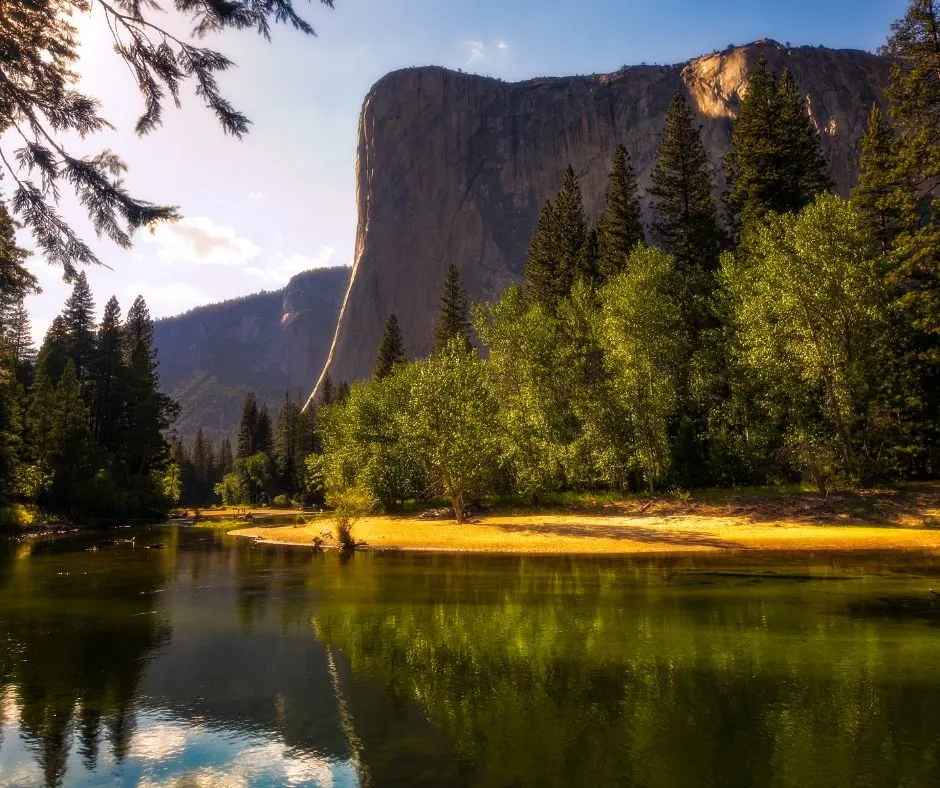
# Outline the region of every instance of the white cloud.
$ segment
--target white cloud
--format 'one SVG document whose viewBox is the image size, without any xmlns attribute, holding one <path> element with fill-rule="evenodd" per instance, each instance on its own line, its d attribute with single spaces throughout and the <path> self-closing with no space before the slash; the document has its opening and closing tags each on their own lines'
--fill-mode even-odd
<svg viewBox="0 0 940 788">
<path fill-rule="evenodd" d="M 204 265 L 242 267 L 261 254 L 263 250 L 249 239 L 242 237 L 232 228 L 218 225 L 209 217 L 185 217 L 177 222 L 158 224 L 151 233 L 144 233 L 142 238 L 145 243 L 156 245 L 158 258 L 166 264 L 182 263 Z"/>
<path fill-rule="evenodd" d="M 485 59 L 486 56 L 485 51 L 485 44 L 481 41 L 468 41 L 466 44 L 469 50 L 469 56 L 468 65 L 476 61 L 476 60 Z"/>
<path fill-rule="evenodd" d="M 328 266 L 335 252 L 334 248 L 327 246 L 322 246 L 317 256 L 312 258 L 296 253 L 289 256 L 278 253 L 269 264 L 244 267 L 244 273 L 260 279 L 267 284 L 283 285 L 287 283 L 292 276 L 307 270 Z"/>
<path fill-rule="evenodd" d="M 503 51 L 507 51 L 509 48 L 509 44 L 504 41 L 497 41 L 495 45 L 497 50 Z"/>
<path fill-rule="evenodd" d="M 263 196 L 261 192 L 257 191 L 249 191 L 248 194 L 249 199 L 255 201 L 260 200 Z"/>
<path fill-rule="evenodd" d="M 199 305 L 211 303 L 214 299 L 201 292 L 198 288 L 184 282 L 176 281 L 158 285 L 145 282 L 131 282 L 126 285 L 126 292 L 129 299 L 133 299 L 138 295 L 142 295 L 147 303 L 151 310 L 161 315 L 166 314 L 178 314 Z"/>
<path fill-rule="evenodd" d="M 133 736 L 129 751 L 129 756 L 151 761 L 163 761 L 181 752 L 186 744 L 186 735 L 179 727 L 168 725 L 159 725 L 138 731 Z"/>
</svg>

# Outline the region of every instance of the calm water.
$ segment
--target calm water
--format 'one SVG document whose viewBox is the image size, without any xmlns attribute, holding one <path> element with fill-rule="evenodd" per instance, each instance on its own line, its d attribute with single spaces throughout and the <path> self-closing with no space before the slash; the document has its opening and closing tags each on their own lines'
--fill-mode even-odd
<svg viewBox="0 0 940 788">
<path fill-rule="evenodd" d="M 255 547 L 209 532 L 157 529 L 140 533 L 137 546 L 84 550 L 103 536 L 0 547 L 0 786 L 61 785 L 176 786 L 386 785 L 507 786 L 940 786 L 940 598 L 934 609 L 927 588 L 940 586 L 940 558 L 728 557 L 721 558 L 577 559 L 425 555 L 328 555 Z M 166 550 L 141 549 L 161 541 Z"/>
</svg>

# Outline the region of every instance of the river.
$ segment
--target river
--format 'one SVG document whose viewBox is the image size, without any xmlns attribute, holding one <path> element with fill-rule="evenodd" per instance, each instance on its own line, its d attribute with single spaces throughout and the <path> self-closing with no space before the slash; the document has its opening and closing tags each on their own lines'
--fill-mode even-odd
<svg viewBox="0 0 940 788">
<path fill-rule="evenodd" d="M 753 554 L 580 558 L 388 553 L 326 554 L 256 545 L 208 530 L 163 527 L 115 534 L 135 544 L 113 544 L 111 535 L 95 534 L 0 545 L 0 786 L 475 786 L 924 786 L 940 784 L 940 600 L 927 590 L 940 587 L 940 558 L 920 555 L 811 556 Z"/>
</svg>

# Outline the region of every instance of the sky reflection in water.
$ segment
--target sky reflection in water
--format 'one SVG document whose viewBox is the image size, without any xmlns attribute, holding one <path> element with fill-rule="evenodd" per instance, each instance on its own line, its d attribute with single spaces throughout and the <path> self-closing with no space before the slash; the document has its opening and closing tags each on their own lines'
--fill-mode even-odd
<svg viewBox="0 0 940 788">
<path fill-rule="evenodd" d="M 168 786 L 539 785 L 684 785 L 940 785 L 940 610 L 925 589 L 940 585 L 940 559 L 933 557 L 660 556 L 642 559 L 435 555 L 314 555 L 306 551 L 254 547 L 208 532 L 166 529 L 142 535 L 137 544 L 164 542 L 167 550 L 84 550 L 100 536 L 0 549 L 0 786 Z"/>
</svg>

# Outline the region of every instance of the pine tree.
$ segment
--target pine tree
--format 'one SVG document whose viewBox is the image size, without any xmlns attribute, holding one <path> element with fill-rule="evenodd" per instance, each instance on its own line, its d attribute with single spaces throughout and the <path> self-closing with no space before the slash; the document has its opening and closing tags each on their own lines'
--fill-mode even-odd
<svg viewBox="0 0 940 788">
<path fill-rule="evenodd" d="M 528 252 L 524 267 L 525 285 L 526 293 L 531 301 L 547 306 L 551 305 L 555 302 L 556 293 L 554 280 L 556 267 L 554 253 L 555 246 L 554 231 L 554 212 L 552 200 L 544 200 L 531 238 Z"/>
<path fill-rule="evenodd" d="M 231 473 L 234 467 L 234 458 L 230 438 L 225 438 L 222 442 L 219 450 L 216 475 L 220 478 L 229 473 Z"/>
<path fill-rule="evenodd" d="M 300 405 L 293 401 L 289 393 L 286 393 L 277 417 L 274 428 L 274 440 L 273 451 L 275 466 L 281 491 L 288 494 L 292 492 L 297 472 L 300 414 Z"/>
<path fill-rule="evenodd" d="M 273 434 L 272 425 L 269 412 L 267 405 L 263 405 L 259 408 L 255 431 L 255 452 L 261 452 L 267 454 L 271 453 L 273 442 Z"/>
<path fill-rule="evenodd" d="M 95 305 L 85 273 L 82 272 L 76 277 L 72 292 L 67 301 L 62 315 L 67 333 L 69 358 L 74 362 L 78 379 L 86 401 L 90 400 L 91 380 L 92 375 L 91 368 L 95 352 Z"/>
<path fill-rule="evenodd" d="M 911 0 L 907 14 L 892 25 L 892 34 L 882 53 L 891 58 L 893 66 L 886 94 L 890 103 L 890 113 L 899 132 L 900 169 L 911 178 L 922 196 L 918 209 L 918 221 L 899 237 L 889 279 L 897 294 L 897 307 L 916 333 L 920 356 L 926 364 L 926 386 L 928 391 L 940 391 L 936 371 L 940 366 L 940 199 L 937 195 L 940 188 L 940 0 Z M 933 395 L 934 408 L 940 410 L 940 397 Z M 931 419 L 936 421 L 936 410 Z"/>
<path fill-rule="evenodd" d="M 878 105 L 873 104 L 865 133 L 862 137 L 858 168 L 858 182 L 852 193 L 852 200 L 866 219 L 866 224 L 879 251 L 885 255 L 892 249 L 898 236 L 918 224 L 916 188 L 905 169 L 900 138 Z"/>
<path fill-rule="evenodd" d="M 89 476 L 87 461 L 90 449 L 89 414 L 81 392 L 81 385 L 74 362 L 70 359 L 55 390 L 53 415 L 50 427 L 54 453 L 52 459 L 53 480 L 52 493 L 53 504 L 59 507 L 67 506 L 83 493 L 82 486 Z"/>
<path fill-rule="evenodd" d="M 201 429 L 199 429 L 194 440 L 190 457 L 192 468 L 192 501 L 197 505 L 206 505 L 212 500 L 213 488 L 215 481 L 215 466 L 212 447 Z"/>
<path fill-rule="evenodd" d="M 809 114 L 804 97 L 800 94 L 794 77 L 788 69 L 784 69 L 778 88 L 780 146 L 783 153 L 783 168 L 789 188 L 782 197 L 790 203 L 784 210 L 798 211 L 810 203 L 818 196 L 832 190 L 832 181 L 828 174 L 828 167 L 819 144 L 819 133 Z"/>
<path fill-rule="evenodd" d="M 124 334 L 121 319 L 121 310 L 117 299 L 113 296 L 107 302 L 97 336 L 95 357 L 92 366 L 93 397 L 92 414 L 92 433 L 95 444 L 111 451 L 116 451 L 121 430 L 121 422 L 127 403 L 126 399 L 127 373 L 124 361 Z"/>
<path fill-rule="evenodd" d="M 387 319 L 383 330 L 383 334 L 377 349 L 373 372 L 373 379 L 379 380 L 390 375 L 396 364 L 406 362 L 407 358 L 404 348 L 404 340 L 395 314 L 391 313 Z"/>
<path fill-rule="evenodd" d="M 469 313 L 469 303 L 466 292 L 461 283 L 459 273 L 455 265 L 451 264 L 447 270 L 442 287 L 438 315 L 434 333 L 434 353 L 440 353 L 452 339 L 459 339 L 468 350 L 472 347 L 470 337 L 471 327 Z"/>
<path fill-rule="evenodd" d="M 554 310 L 558 301 L 568 296 L 583 267 L 582 262 L 588 231 L 580 188 L 573 168 L 569 165 L 566 169 L 561 186 L 554 200 L 544 203 L 530 243 L 530 247 L 524 270 L 527 296 L 533 301 L 542 304 L 546 309 Z"/>
<path fill-rule="evenodd" d="M 327 372 L 324 377 L 321 387 L 320 394 L 320 405 L 327 406 L 334 404 L 335 400 L 335 391 L 329 372 Z"/>
<path fill-rule="evenodd" d="M 712 186 L 707 159 L 700 135 L 700 128 L 695 125 L 692 111 L 681 92 L 676 92 L 668 110 L 662 135 L 657 150 L 657 161 L 652 175 L 651 204 L 654 218 L 652 232 L 654 242 L 676 258 L 677 274 L 681 277 L 690 271 L 711 272 L 716 268 L 725 239 L 712 195 Z"/>
<path fill-rule="evenodd" d="M 8 335 L 12 355 L 11 360 L 16 368 L 31 367 L 35 364 L 37 352 L 33 343 L 31 323 L 26 306 L 21 300 L 12 312 Z"/>
<path fill-rule="evenodd" d="M 3 201 L 0 201 L 0 335 L 4 332 L 13 311 L 27 294 L 38 292 L 38 283 L 35 277 L 25 268 L 24 263 L 30 254 L 17 245 L 15 236 L 16 226 Z"/>
<path fill-rule="evenodd" d="M 243 460 L 257 452 L 257 426 L 259 415 L 257 400 L 253 391 L 245 396 L 237 437 L 237 444 L 235 459 Z"/>
<path fill-rule="evenodd" d="M 69 338 L 64 318 L 60 315 L 53 320 L 46 334 L 42 345 L 37 356 L 37 365 L 42 364 L 45 373 L 53 384 L 57 383 L 61 376 L 69 359 Z"/>
<path fill-rule="evenodd" d="M 940 182 L 940 64 L 940 0 L 909 0 L 909 9 L 904 17 L 892 24 L 890 38 L 881 53 L 892 61 L 892 73 L 886 92 L 892 116 L 904 141 L 904 152 L 910 167 L 926 191 L 933 192 Z"/>
<path fill-rule="evenodd" d="M 740 107 L 732 136 L 732 145 L 725 158 L 725 173 L 729 186 L 726 201 L 732 226 L 738 231 L 747 222 L 759 220 L 769 211 L 780 213 L 798 211 L 831 186 L 825 162 L 820 152 L 817 135 L 791 75 L 785 71 L 782 80 L 767 71 L 766 59 L 761 56 L 749 73 L 747 91 Z"/>
<path fill-rule="evenodd" d="M 350 393 L 350 384 L 346 381 L 341 381 L 336 390 L 335 401 L 338 404 L 343 404 L 348 400 Z"/>
<path fill-rule="evenodd" d="M 138 295 L 128 312 L 124 330 L 124 347 L 127 370 L 127 403 L 123 450 L 129 473 L 144 478 L 150 470 L 162 468 L 166 458 L 168 446 L 164 434 L 179 414 L 178 404 L 160 392 L 157 360 L 153 337 L 153 323 L 144 298 Z"/>
<path fill-rule="evenodd" d="M 617 144 L 606 199 L 605 211 L 598 223 L 599 248 L 599 274 L 603 281 L 622 271 L 626 260 L 637 244 L 646 244 L 642 222 L 635 175 L 628 152 L 623 145 Z"/>
<path fill-rule="evenodd" d="M 600 270 L 600 259 L 601 253 L 599 235 L 597 226 L 588 228 L 578 258 L 575 274 L 575 281 L 581 281 L 591 286 L 595 285 L 601 279 Z"/>
</svg>

